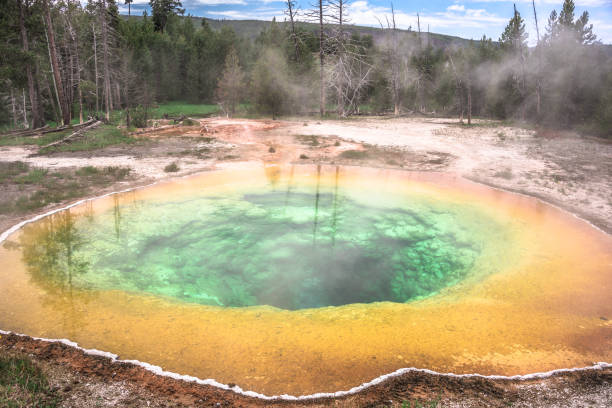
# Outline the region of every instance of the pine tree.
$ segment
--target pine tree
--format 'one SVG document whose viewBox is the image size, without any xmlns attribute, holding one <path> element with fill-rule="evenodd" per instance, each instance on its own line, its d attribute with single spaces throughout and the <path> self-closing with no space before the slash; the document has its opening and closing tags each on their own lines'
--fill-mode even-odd
<svg viewBox="0 0 612 408">
<path fill-rule="evenodd" d="M 567 29 L 572 29 L 574 25 L 574 14 L 575 6 L 573 0 L 565 0 L 563 4 L 561 12 L 559 13 L 558 24 Z"/>
<path fill-rule="evenodd" d="M 512 64 L 514 67 L 512 71 L 510 86 L 511 92 L 505 99 L 507 105 L 509 101 L 513 109 L 520 108 L 520 115 L 521 119 L 525 120 L 526 110 L 525 100 L 526 98 L 526 59 L 527 41 L 528 35 L 525 31 L 525 24 L 523 19 L 514 4 L 514 13 L 503 33 L 500 39 L 502 49 L 506 51 L 513 60 Z"/>
<path fill-rule="evenodd" d="M 553 9 L 548 19 L 546 29 L 546 33 L 544 36 L 544 43 L 550 43 L 558 37 L 559 32 L 558 13 Z"/>
<path fill-rule="evenodd" d="M 588 24 L 589 16 L 588 11 L 584 11 L 580 18 L 575 21 L 574 25 L 577 37 L 579 43 L 584 44 L 591 44 L 595 42 L 597 38 L 593 31 L 593 24 Z"/>
<path fill-rule="evenodd" d="M 582 15 L 577 19 L 575 19 L 575 5 L 573 0 L 565 0 L 563 4 L 562 9 L 557 18 L 557 13 L 553 10 L 548 22 L 546 40 L 554 40 L 560 36 L 565 40 L 573 40 L 580 44 L 593 44 L 596 40 L 596 36 L 593 32 L 593 25 L 589 23 L 589 15 L 588 11 L 584 11 Z"/>
<path fill-rule="evenodd" d="M 525 23 L 519 12 L 516 10 L 516 6 L 514 6 L 514 14 L 506 27 L 499 40 L 503 48 L 507 50 L 512 50 L 516 52 L 521 52 L 526 48 L 528 35 L 525 30 Z"/>
<path fill-rule="evenodd" d="M 159 31 L 163 33 L 169 19 L 171 15 L 183 14 L 185 10 L 181 9 L 182 5 L 181 1 L 177 0 L 150 0 L 150 5 L 152 12 L 152 16 L 155 28 L 155 31 Z"/>
</svg>

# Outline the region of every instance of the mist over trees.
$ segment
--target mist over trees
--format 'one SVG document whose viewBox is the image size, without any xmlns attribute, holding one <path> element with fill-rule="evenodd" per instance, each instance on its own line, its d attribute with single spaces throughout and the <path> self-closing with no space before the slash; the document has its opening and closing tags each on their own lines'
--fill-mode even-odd
<svg viewBox="0 0 612 408">
<path fill-rule="evenodd" d="M 218 104 L 225 114 L 234 115 L 239 106 L 267 115 L 308 114 L 348 116 L 363 113 L 454 115 L 470 123 L 474 116 L 532 122 L 550 126 L 570 127 L 606 137 L 612 135 L 612 60 L 609 47 L 598 43 L 587 13 L 576 16 L 573 0 L 565 0 L 561 9 L 538 22 L 536 45 L 529 48 L 525 25 L 536 14 L 522 16 L 515 8 L 508 10 L 508 24 L 497 40 L 485 37 L 462 46 L 438 46 L 422 28 L 398 30 L 393 13 L 380 21 L 380 32 L 373 36 L 360 34 L 350 23 L 346 0 L 317 0 L 309 10 L 299 10 L 295 1 L 286 1 L 285 22 L 272 22 L 254 38 L 243 38 L 227 27 L 214 31 L 203 18 L 200 25 L 186 15 L 178 0 L 150 0 L 152 15 L 121 17 L 115 0 L 91 0 L 84 6 L 77 0 L 4 0 L 0 12 L 0 126 L 7 128 L 40 127 L 51 121 L 60 124 L 86 120 L 88 115 L 109 119 L 113 111 L 122 111 L 125 122 L 134 114 L 146 112 L 153 104 L 171 101 Z"/>
</svg>

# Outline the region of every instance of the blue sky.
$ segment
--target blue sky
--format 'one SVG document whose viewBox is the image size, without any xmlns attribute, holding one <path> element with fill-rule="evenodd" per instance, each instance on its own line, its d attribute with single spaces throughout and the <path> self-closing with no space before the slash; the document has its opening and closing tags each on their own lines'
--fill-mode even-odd
<svg viewBox="0 0 612 408">
<path fill-rule="evenodd" d="M 396 20 L 400 28 L 416 27 L 416 13 L 421 14 L 421 30 L 427 30 L 427 26 L 433 32 L 478 39 L 484 34 L 497 40 L 512 14 L 513 1 L 499 0 L 426 0 L 395 1 L 393 3 L 396 11 Z M 183 6 L 189 14 L 218 19 L 249 19 L 270 20 L 274 17 L 279 21 L 283 21 L 285 4 L 283 1 L 268 0 L 183 0 Z M 605 43 L 612 44 L 612 0 L 575 0 L 577 16 L 587 9 L 590 14 L 590 20 L 594 25 L 594 30 L 600 40 Z M 373 26 L 378 26 L 378 19 L 384 21 L 386 16 L 390 15 L 390 0 L 351 0 L 349 7 L 349 18 L 353 24 Z M 536 35 L 531 0 L 516 0 L 517 9 L 525 19 L 531 45 L 535 43 Z M 536 5 L 541 33 L 543 32 L 548 16 L 553 9 L 560 10 L 563 0 L 536 0 Z M 141 14 L 148 4 L 148 0 L 133 0 L 132 13 Z M 310 8 L 310 0 L 297 0 L 301 10 Z M 127 13 L 127 6 L 123 6 L 124 0 L 117 0 L 120 6 L 120 12 Z"/>
</svg>

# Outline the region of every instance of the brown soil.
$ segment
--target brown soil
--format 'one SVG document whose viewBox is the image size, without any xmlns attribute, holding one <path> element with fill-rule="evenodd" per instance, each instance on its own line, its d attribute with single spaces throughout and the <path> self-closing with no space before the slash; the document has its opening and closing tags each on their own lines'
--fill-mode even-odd
<svg viewBox="0 0 612 408">
<path fill-rule="evenodd" d="M 375 385 L 357 394 L 339 398 L 324 398 L 295 401 L 282 400 L 270 401 L 244 396 L 233 391 L 157 375 L 135 364 L 114 362 L 106 357 L 85 354 L 80 350 L 60 343 L 35 340 L 29 337 L 10 334 L 0 337 L 0 351 L 3 355 L 20 356 L 26 355 L 35 360 L 48 376 L 52 390 L 63 398 L 62 406 L 69 407 L 110 406 L 171 406 L 175 407 L 194 406 L 218 406 L 251 407 L 277 406 L 298 407 L 306 406 L 317 407 L 329 406 L 354 407 L 400 406 L 404 401 L 438 402 L 440 406 L 487 406 L 491 407 L 524 406 L 608 406 L 612 400 L 612 368 L 596 369 L 558 374 L 543 380 L 496 380 L 484 378 L 460 378 L 416 372 L 410 372 Z"/>
<path fill-rule="evenodd" d="M 129 166 L 131 170 L 129 178 L 83 189 L 82 198 L 151 183 L 161 179 L 214 169 L 229 162 L 260 161 L 267 163 L 326 163 L 451 172 L 496 187 L 540 197 L 588 220 L 608 233 L 612 232 L 612 145 L 602 140 L 586 138 L 575 134 L 497 126 L 486 121 L 468 128 L 446 119 L 392 119 L 370 118 L 347 121 L 302 121 L 233 120 L 215 118 L 200 120 L 199 126 L 150 129 L 137 135 L 143 141 L 134 145 L 116 146 L 89 152 L 57 153 L 46 156 L 28 157 L 36 151 L 29 147 L 0 147 L 0 161 L 23 161 L 33 166 L 61 172 L 72 171 L 85 166 Z M 42 367 L 65 407 L 121 406 L 271 406 L 401 406 L 403 401 L 439 401 L 439 406 L 612 406 L 612 368 L 560 374 L 543 380 L 517 381 L 476 378 L 458 378 L 413 372 L 391 379 L 348 397 L 296 402 L 284 401 L 266 401 L 242 396 L 232 391 L 158 376 L 138 366 L 113 362 L 107 358 L 88 355 L 79 350 L 57 343 L 50 343 L 14 335 L 3 335 L 0 341 L 0 355 L 28 355 Z M 64 201 L 40 209 L 0 214 L 0 232 L 34 215 L 67 205 L 71 201 Z M 37 187 L 8 182 L 3 185 L 4 199 L 16 201 L 21 195 L 33 193 Z M 181 169 L 175 173 L 166 173 L 163 168 L 174 161 Z"/>
</svg>

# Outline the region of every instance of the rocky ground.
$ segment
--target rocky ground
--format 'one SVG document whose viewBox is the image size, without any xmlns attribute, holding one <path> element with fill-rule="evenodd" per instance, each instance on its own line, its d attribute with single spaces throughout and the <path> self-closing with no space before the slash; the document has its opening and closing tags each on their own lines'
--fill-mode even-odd
<svg viewBox="0 0 612 408">
<path fill-rule="evenodd" d="M 278 121 L 210 118 L 199 120 L 199 125 L 150 128 L 135 135 L 137 142 L 90 151 L 54 153 L 40 156 L 35 146 L 0 147 L 0 232 L 20 221 L 80 199 L 126 188 L 149 184 L 158 180 L 222 167 L 234 162 L 259 161 L 270 163 L 324 163 L 451 172 L 491 186 L 535 196 L 575 214 L 612 234 L 612 144 L 608 141 L 579 136 L 573 133 L 505 126 L 497 122 L 480 121 L 469 127 L 447 119 L 399 118 L 363 118 L 347 121 L 320 121 L 309 118 Z M 232 392 L 158 377 L 134 366 L 119 365 L 98 357 L 85 356 L 78 350 L 9 335 L 0 338 L 0 356 L 30 356 L 48 377 L 51 389 L 65 407 L 126 406 L 266 406 L 274 403 L 241 397 Z M 447 406 L 612 406 L 612 368 L 557 376 L 537 381 L 496 381 L 480 379 L 460 379 L 413 373 L 387 381 L 356 395 L 336 400 L 313 400 L 298 405 L 325 406 L 400 406 L 409 401 Z M 53 188 L 71 192 L 43 201 L 33 201 L 33 197 L 53 193 Z M 277 402 L 273 405 L 296 405 L 288 402 Z"/>
</svg>

